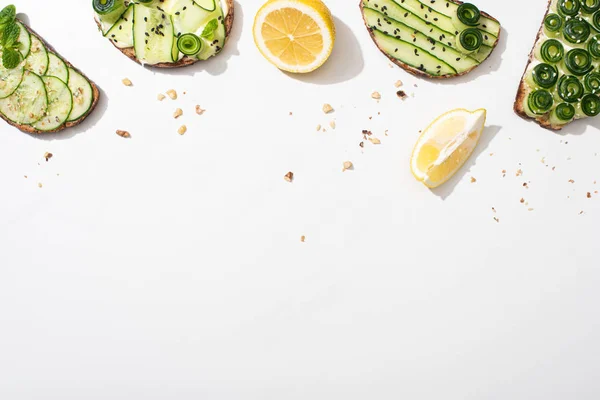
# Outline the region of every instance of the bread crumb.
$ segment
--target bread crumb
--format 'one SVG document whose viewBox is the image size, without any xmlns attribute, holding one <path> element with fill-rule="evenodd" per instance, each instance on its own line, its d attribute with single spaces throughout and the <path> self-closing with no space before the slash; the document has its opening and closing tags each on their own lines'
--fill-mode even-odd
<svg viewBox="0 0 600 400">
<path fill-rule="evenodd" d="M 293 180 L 294 176 L 293 172 L 289 171 L 291 172 L 288 172 L 288 173 L 284 175 L 284 180 L 286 180 L 286 181 L 291 183 Z"/>
<path fill-rule="evenodd" d="M 516 173 L 516 175 L 517 177 L 522 176 L 523 172 L 521 169 L 518 169 Z"/>
<path fill-rule="evenodd" d="M 333 129 L 337 128 L 336 127 L 336 125 L 335 121 L 331 120 L 333 121 L 330 121 L 329 126 Z"/>
<path fill-rule="evenodd" d="M 589 192 L 587 192 L 587 197 L 588 199 L 592 197 L 591 193 Z"/>
<path fill-rule="evenodd" d="M 133 85 L 132 81 L 130 79 L 126 78 L 125 77 L 122 81 L 122 82 L 125 86 L 129 86 L 128 87 Z"/>
<path fill-rule="evenodd" d="M 571 178 L 568 182 L 573 184 L 574 183 L 576 182 L 572 179 Z"/>
<path fill-rule="evenodd" d="M 174 113 L 172 117 L 176 119 L 183 115 L 183 112 L 181 108 L 177 108 Z"/>
<path fill-rule="evenodd" d="M 122 137 L 125 138 L 130 138 L 131 136 L 129 132 L 122 130 L 117 130 L 116 133 L 117 135 Z"/>
<path fill-rule="evenodd" d="M 47 163 L 49 160 L 49 159 L 53 157 L 53 154 L 48 152 L 45 152 L 44 157 Z"/>
<path fill-rule="evenodd" d="M 206 110 L 201 108 L 200 104 L 195 106 L 195 111 L 197 115 L 203 115 L 203 114 Z"/>
<path fill-rule="evenodd" d="M 403 84 L 404 83 L 400 80 L 399 80 L 395 82 L 395 87 L 398 88 L 402 86 Z"/>
<path fill-rule="evenodd" d="M 322 108 L 323 112 L 326 114 L 330 113 L 334 111 L 333 107 L 329 104 L 325 103 Z"/>
<path fill-rule="evenodd" d="M 368 139 L 372 144 L 376 145 L 381 144 L 381 141 L 377 138 L 368 138 Z"/>
<path fill-rule="evenodd" d="M 471 177 L 470 179 L 471 183 L 476 183 L 477 181 L 478 180 L 474 177 Z"/>
<path fill-rule="evenodd" d="M 343 172 L 347 171 L 345 170 L 349 170 L 353 169 L 353 163 L 350 161 L 345 161 L 343 164 Z"/>
<path fill-rule="evenodd" d="M 523 198 L 521 198 L 520 201 L 520 203 L 523 203 L 521 204 L 525 203 L 525 199 Z"/>
<path fill-rule="evenodd" d="M 380 100 L 381 98 L 381 94 L 379 92 L 375 91 L 371 94 L 372 99 Z"/>
<path fill-rule="evenodd" d="M 164 94 L 160 93 L 157 95 L 157 99 L 158 101 L 162 101 L 167 97 Z"/>
<path fill-rule="evenodd" d="M 399 98 L 403 100 L 407 98 L 408 97 L 404 91 L 400 90 L 398 91 L 396 92 L 398 93 L 396 93 Z"/>
<path fill-rule="evenodd" d="M 169 97 L 170 99 L 175 100 L 176 100 L 178 96 L 177 97 L 177 92 L 173 89 L 169 89 L 166 93 Z"/>
</svg>

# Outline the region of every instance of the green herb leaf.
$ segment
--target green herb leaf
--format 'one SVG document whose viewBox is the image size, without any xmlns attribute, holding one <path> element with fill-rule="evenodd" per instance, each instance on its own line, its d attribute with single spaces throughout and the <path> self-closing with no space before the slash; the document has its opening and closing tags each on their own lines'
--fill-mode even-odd
<svg viewBox="0 0 600 400">
<path fill-rule="evenodd" d="M 17 43 L 19 36 L 20 32 L 20 28 L 14 21 L 6 25 L 5 25 L 2 31 L 2 35 L 1 42 L 4 47 L 13 47 L 15 43 Z"/>
<path fill-rule="evenodd" d="M 2 54 L 2 62 L 4 67 L 8 69 L 13 69 L 18 66 L 21 60 L 21 54 L 17 51 L 13 49 L 4 49 L 3 53 Z"/>
<path fill-rule="evenodd" d="M 218 26 L 218 22 L 217 19 L 212 19 L 212 20 L 208 22 L 208 23 L 203 30 L 201 37 L 209 39 L 213 39 L 215 30 L 217 30 Z"/>
<path fill-rule="evenodd" d="M 16 17 L 16 7 L 13 5 L 9 5 L 0 11 L 0 25 L 4 25 L 14 21 Z"/>
</svg>

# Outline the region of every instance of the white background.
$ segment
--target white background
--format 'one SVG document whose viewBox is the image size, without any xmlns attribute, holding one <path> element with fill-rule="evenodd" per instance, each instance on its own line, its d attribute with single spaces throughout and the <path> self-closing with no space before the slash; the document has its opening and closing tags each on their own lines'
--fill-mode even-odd
<svg viewBox="0 0 600 400">
<path fill-rule="evenodd" d="M 511 1 L 477 0 L 477 4 L 503 22 L 502 39 L 492 58 L 468 76 L 440 83 L 418 79 L 395 67 L 375 48 L 363 25 L 357 1 L 329 0 L 339 35 L 330 61 L 316 73 L 302 77 L 283 74 L 262 59 L 254 45 L 250 26 L 262 0 L 237 1 L 233 35 L 220 57 L 177 71 L 146 70 L 124 57 L 97 33 L 89 1 L 14 0 L 19 12 L 25 13 L 34 29 L 102 88 L 102 101 L 84 124 L 61 134 L 30 136 L 0 123 L 0 398 L 8 400 L 153 399 L 201 400 L 274 399 L 442 399 L 583 400 L 600 398 L 599 257 L 600 191 L 599 120 L 576 122 L 557 135 L 519 118 L 511 111 L 515 92 L 546 5 L 546 0 Z M 419 132 L 438 114 L 456 107 L 488 109 L 487 128 L 479 148 L 465 168 L 443 188 L 431 192 L 411 176 L 408 159 Z M 360 147 L 362 129 L 370 129 L 383 144 Z M 180 100 L 157 102 L 157 94 L 175 88 Z M 400 78 L 411 97 L 401 102 L 393 84 Z M 355 170 L 342 173 L 342 162 L 352 160 Z M 336 112 L 325 116 L 320 109 L 326 101 Z M 130 130 L 131 140 L 115 135 L 116 129 Z M 180 106 L 185 115 L 176 122 L 171 114 Z M 296 175 L 292 185 L 282 178 L 290 170 Z M 208 111 L 201 117 L 193 112 L 197 103 Z M 379 103 L 369 97 L 375 89 L 383 95 Z M 175 132 L 182 123 L 189 129 L 183 137 Z M 47 150 L 55 155 L 48 163 L 42 157 Z M 127 76 L 135 86 L 120 83 Z"/>
</svg>

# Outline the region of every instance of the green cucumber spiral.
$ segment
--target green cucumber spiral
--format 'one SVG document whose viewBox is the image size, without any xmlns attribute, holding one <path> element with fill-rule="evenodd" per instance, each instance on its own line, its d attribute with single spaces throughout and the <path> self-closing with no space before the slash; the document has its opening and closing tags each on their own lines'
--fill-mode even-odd
<svg viewBox="0 0 600 400">
<path fill-rule="evenodd" d="M 547 32 L 554 33 L 558 33 L 562 27 L 563 25 L 563 21 L 561 16 L 557 14 L 551 13 L 546 16 L 546 17 L 544 21 L 544 28 L 545 28 Z"/>
<path fill-rule="evenodd" d="M 600 10 L 600 0 L 581 0 L 581 7 L 583 11 L 590 14 Z"/>
<path fill-rule="evenodd" d="M 563 122 L 567 122 L 572 120 L 575 115 L 575 108 L 572 104 L 566 103 L 561 103 L 557 105 L 552 114 L 553 117 L 559 121 Z"/>
<path fill-rule="evenodd" d="M 549 111 L 552 108 L 554 101 L 553 97 L 551 93 L 542 89 L 533 91 L 529 96 L 527 105 L 533 114 L 542 115 Z"/>
<path fill-rule="evenodd" d="M 192 33 L 187 33 L 180 36 L 177 41 L 177 46 L 179 50 L 185 55 L 190 56 L 198 54 L 202 50 L 203 44 L 202 40 L 196 35 Z"/>
<path fill-rule="evenodd" d="M 478 8 L 474 5 L 470 3 L 463 3 L 458 7 L 457 12 L 457 17 L 459 21 L 465 25 L 472 27 L 477 26 L 479 22 L 480 16 L 480 12 Z"/>
<path fill-rule="evenodd" d="M 93 7 L 96 13 L 101 15 L 105 15 L 110 14 L 124 8 L 124 0 L 93 0 Z"/>
<path fill-rule="evenodd" d="M 579 0 L 558 0 L 557 9 L 560 14 L 564 16 L 572 17 L 578 14 L 581 5 Z"/>
<path fill-rule="evenodd" d="M 589 117 L 597 116 L 600 112 L 600 99 L 597 95 L 593 94 L 586 94 L 581 100 L 581 109 L 584 114 Z"/>
<path fill-rule="evenodd" d="M 577 77 L 570 75 L 564 75 L 559 78 L 557 89 L 558 94 L 562 100 L 569 103 L 573 103 L 579 101 L 583 96 L 584 92 L 584 88 L 583 86 Z"/>
<path fill-rule="evenodd" d="M 594 13 L 591 19 L 592 20 L 592 24 L 596 30 L 600 30 L 600 11 L 598 11 Z"/>
<path fill-rule="evenodd" d="M 591 94 L 596 94 L 600 93 L 600 73 L 598 72 L 590 72 L 589 74 L 585 76 L 584 80 L 584 84 L 586 91 L 593 93 Z"/>
<path fill-rule="evenodd" d="M 482 34 L 480 30 L 476 28 L 468 28 L 463 31 L 459 34 L 458 43 L 461 50 L 468 54 L 476 51 L 480 48 L 483 43 L 483 38 Z"/>
<path fill-rule="evenodd" d="M 586 50 L 580 48 L 576 48 L 571 50 L 565 55 L 564 59 L 564 63 L 567 69 L 573 74 L 578 76 L 582 76 L 589 72 L 592 68 L 592 58 L 590 53 Z"/>
<path fill-rule="evenodd" d="M 536 84 L 540 87 L 546 89 L 552 88 L 558 80 L 558 72 L 556 68 L 550 65 L 545 63 L 541 63 L 534 67 L 532 74 L 533 79 Z"/>
<path fill-rule="evenodd" d="M 591 37 L 587 45 L 587 49 L 592 56 L 592 57 L 596 58 L 600 58 L 600 34 L 598 34 L 592 37 Z"/>
<path fill-rule="evenodd" d="M 577 44 L 585 42 L 589 38 L 591 31 L 590 25 L 582 18 L 574 18 L 566 21 L 563 31 L 563 36 L 568 42 Z"/>
<path fill-rule="evenodd" d="M 561 42 L 555 39 L 549 39 L 542 44 L 540 48 L 540 56 L 544 62 L 554 64 L 559 62 L 563 59 L 564 55 L 564 48 Z"/>
</svg>

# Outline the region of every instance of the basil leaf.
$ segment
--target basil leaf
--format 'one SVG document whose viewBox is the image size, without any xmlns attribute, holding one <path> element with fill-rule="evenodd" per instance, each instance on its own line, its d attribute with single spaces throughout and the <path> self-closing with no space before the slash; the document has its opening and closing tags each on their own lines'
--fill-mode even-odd
<svg viewBox="0 0 600 400">
<path fill-rule="evenodd" d="M 1 43 L 5 47 L 12 47 L 18 40 L 20 32 L 20 28 L 14 21 L 4 26 L 2 33 Z"/>
<path fill-rule="evenodd" d="M 4 25 L 14 21 L 16 17 L 16 7 L 13 5 L 9 5 L 0 11 L 0 25 Z"/>
<path fill-rule="evenodd" d="M 4 49 L 3 53 L 2 54 L 2 62 L 4 67 L 8 69 L 13 69 L 18 66 L 21 60 L 21 54 L 17 51 L 13 49 Z"/>
<path fill-rule="evenodd" d="M 214 32 L 218 27 L 218 23 L 217 19 L 212 19 L 212 20 L 208 22 L 208 23 L 203 30 L 201 37 L 209 39 L 212 39 L 214 36 Z"/>
</svg>

